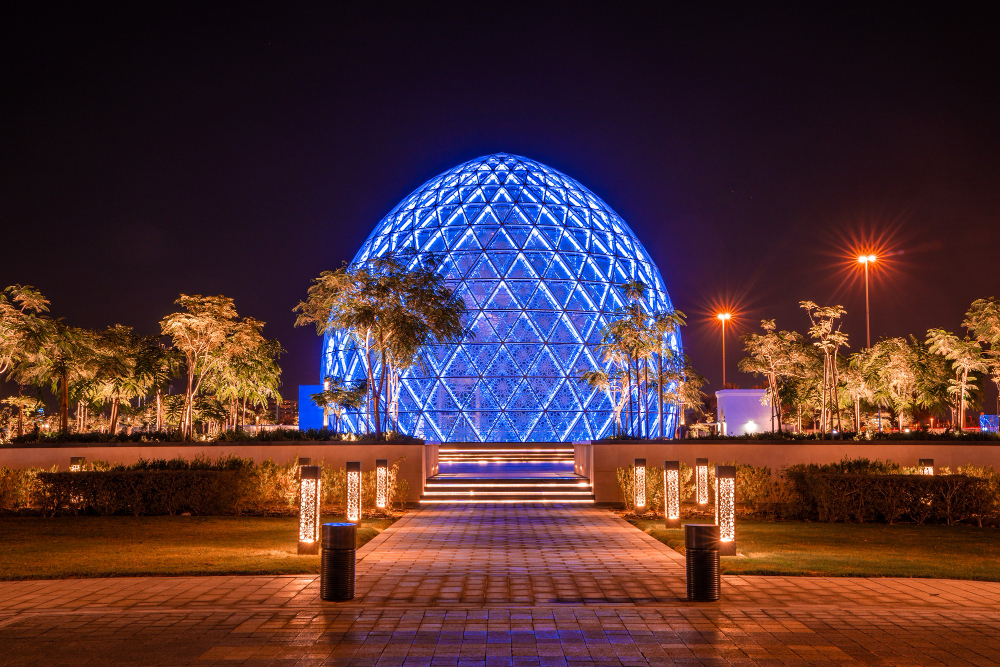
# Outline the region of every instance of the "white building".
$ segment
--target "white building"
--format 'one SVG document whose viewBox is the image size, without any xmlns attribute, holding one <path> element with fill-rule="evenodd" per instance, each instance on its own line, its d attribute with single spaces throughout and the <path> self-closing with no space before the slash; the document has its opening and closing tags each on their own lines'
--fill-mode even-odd
<svg viewBox="0 0 1000 667">
<path fill-rule="evenodd" d="M 717 403 L 717 420 L 721 425 L 721 434 L 731 436 L 773 430 L 771 423 L 771 406 L 763 402 L 766 394 L 766 389 L 729 389 L 716 391 Z"/>
</svg>

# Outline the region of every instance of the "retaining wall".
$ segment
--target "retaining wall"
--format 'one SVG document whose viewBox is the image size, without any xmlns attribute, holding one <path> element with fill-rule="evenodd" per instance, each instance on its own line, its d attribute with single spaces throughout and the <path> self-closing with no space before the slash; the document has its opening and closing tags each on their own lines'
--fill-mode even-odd
<svg viewBox="0 0 1000 667">
<path fill-rule="evenodd" d="M 436 445 L 401 443 L 300 442 L 202 443 L 155 443 L 99 444 L 67 443 L 41 447 L 0 447 L 0 466 L 15 468 L 37 467 L 48 468 L 55 466 L 67 471 L 71 456 L 85 456 L 88 462 L 99 460 L 114 463 L 130 464 L 142 459 L 171 459 L 180 457 L 189 460 L 201 455 L 214 459 L 230 454 L 260 462 L 269 458 L 280 464 L 294 461 L 299 457 L 310 457 L 313 463 L 342 468 L 349 461 L 360 461 L 363 470 L 374 470 L 376 459 L 387 459 L 390 465 L 402 457 L 399 474 L 409 483 L 408 502 L 418 502 L 425 480 L 429 474 L 425 461 L 429 458 L 436 462 Z M 435 451 L 429 456 L 425 456 L 424 447 L 432 447 Z"/>
<path fill-rule="evenodd" d="M 705 438 L 661 443 L 600 442 L 575 444 L 575 467 L 577 472 L 590 478 L 594 486 L 595 498 L 597 503 L 617 503 L 621 501 L 618 495 L 616 468 L 632 466 L 635 458 L 645 458 L 649 466 L 661 466 L 664 460 L 678 460 L 693 467 L 696 458 L 708 458 L 711 464 L 730 462 L 770 467 L 774 473 L 787 466 L 800 463 L 835 463 L 845 458 L 862 458 L 888 460 L 904 465 L 915 466 L 920 458 L 933 458 L 936 466 L 948 466 L 953 470 L 962 465 L 990 465 L 1000 470 L 1000 442 L 900 441 L 876 442 L 820 442 L 816 441 L 794 442 L 714 441 Z"/>
</svg>

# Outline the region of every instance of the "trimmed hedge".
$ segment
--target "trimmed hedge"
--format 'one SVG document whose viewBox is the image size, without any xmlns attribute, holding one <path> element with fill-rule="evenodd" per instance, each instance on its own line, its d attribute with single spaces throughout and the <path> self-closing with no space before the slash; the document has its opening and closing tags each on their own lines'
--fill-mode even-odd
<svg viewBox="0 0 1000 667">
<path fill-rule="evenodd" d="M 245 475 L 229 470 L 182 469 L 178 470 L 123 470 L 39 473 L 38 478 L 41 484 L 40 504 L 45 514 L 52 515 L 66 507 L 79 511 L 101 515 L 132 514 L 136 516 L 187 513 L 205 515 L 228 515 L 241 513 L 246 503 Z"/>
<path fill-rule="evenodd" d="M 996 479 L 961 475 L 871 474 L 817 472 L 797 470 L 788 470 L 785 477 L 792 490 L 787 515 L 796 518 L 829 522 L 850 522 L 865 523 L 879 521 L 892 524 L 905 519 L 921 524 L 930 521 L 952 524 L 958 522 L 976 522 L 981 526 L 984 519 L 996 518 L 998 506 Z"/>
</svg>

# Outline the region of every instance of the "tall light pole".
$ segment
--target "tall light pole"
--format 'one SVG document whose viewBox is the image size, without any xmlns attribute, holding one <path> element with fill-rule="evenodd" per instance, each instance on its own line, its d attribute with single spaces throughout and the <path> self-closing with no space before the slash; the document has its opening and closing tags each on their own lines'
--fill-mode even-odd
<svg viewBox="0 0 1000 667">
<path fill-rule="evenodd" d="M 718 313 L 717 318 L 722 322 L 722 379 L 723 389 L 725 389 L 726 381 L 725 374 L 726 370 L 725 353 L 725 326 L 727 321 L 731 319 L 731 313 L 726 312 L 724 313 Z"/>
<path fill-rule="evenodd" d="M 869 297 L 869 264 L 873 264 L 877 259 L 876 255 L 873 254 L 869 255 L 858 255 L 858 262 L 863 265 L 865 278 L 866 317 L 866 347 L 870 348 L 870 320 Z"/>
<path fill-rule="evenodd" d="M 869 264 L 873 264 L 877 259 L 876 255 L 871 254 L 867 255 L 858 255 L 858 262 L 864 266 L 865 284 L 866 314 L 866 346 L 869 350 L 871 346 L 870 339 L 870 319 L 869 296 Z M 879 404 L 878 415 L 878 429 L 881 433 L 881 407 Z M 860 425 L 856 426 L 860 429 Z"/>
</svg>

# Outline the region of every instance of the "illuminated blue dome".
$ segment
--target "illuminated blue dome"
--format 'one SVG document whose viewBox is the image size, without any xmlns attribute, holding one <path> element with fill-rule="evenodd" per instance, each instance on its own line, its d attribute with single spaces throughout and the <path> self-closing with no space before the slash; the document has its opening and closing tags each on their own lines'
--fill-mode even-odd
<svg viewBox="0 0 1000 667">
<path fill-rule="evenodd" d="M 649 312 L 673 309 L 659 271 L 626 222 L 584 186 L 564 174 L 526 158 L 500 153 L 467 162 L 433 178 L 408 196 L 380 222 L 354 259 L 354 265 L 406 248 L 442 255 L 441 274 L 467 305 L 473 337 L 457 345 L 433 345 L 422 351 L 422 360 L 403 375 L 399 409 L 401 431 L 442 442 L 495 441 L 564 441 L 596 439 L 610 434 L 614 415 L 610 397 L 580 382 L 582 372 L 605 367 L 597 350 L 603 328 L 625 304 L 620 285 L 636 278 L 648 286 L 642 305 Z M 352 381 L 365 378 L 363 358 L 348 335 L 341 331 L 324 339 L 323 374 Z M 657 431 L 656 391 L 649 391 L 650 426 Z M 672 433 L 677 408 L 665 405 L 666 433 Z M 667 343 L 680 355 L 680 339 L 674 335 Z M 349 428 L 358 429 L 356 414 L 345 416 Z"/>
</svg>

